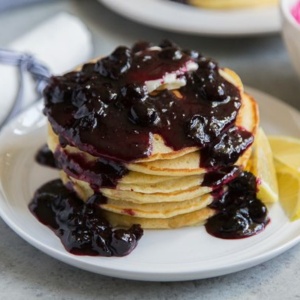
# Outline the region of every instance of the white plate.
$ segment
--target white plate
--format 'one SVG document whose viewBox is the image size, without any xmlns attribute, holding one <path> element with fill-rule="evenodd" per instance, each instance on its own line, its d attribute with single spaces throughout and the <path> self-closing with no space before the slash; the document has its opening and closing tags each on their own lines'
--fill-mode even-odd
<svg viewBox="0 0 300 300">
<path fill-rule="evenodd" d="M 277 6 L 228 10 L 214 10 L 202 9 L 176 3 L 165 0 L 132 0 L 128 1 L 120 0 L 97 0 L 116 12 L 132 20 L 151 26 L 178 32 L 194 34 L 236 36 L 262 34 L 278 32 L 281 26 L 280 21 L 279 10 Z"/>
<path fill-rule="evenodd" d="M 276 256 L 290 248 L 300 241 L 300 221 L 289 223 L 278 203 L 270 208 L 271 222 L 263 232 L 250 238 L 235 240 L 222 240 L 208 235 L 203 227 L 186 228 L 175 230 L 146 230 L 136 249 L 128 256 L 121 258 L 116 258 L 77 256 L 67 253 L 60 241 L 50 229 L 38 222 L 30 212 L 27 206 L 35 190 L 43 183 L 58 176 L 57 171 L 40 166 L 34 162 L 34 156 L 39 146 L 44 145 L 46 138 L 46 122 L 41 113 L 41 104 L 31 108 L 17 119 L 6 127 L 0 135 L 0 179 L 3 195 L 0 199 L 0 210 L 2 218 L 14 231 L 31 244 L 51 256 L 79 268 L 106 275 L 130 279 L 156 281 L 174 281 L 206 278 L 231 273 L 259 264 Z M 300 136 L 300 114 L 283 103 L 267 95 L 252 89 L 248 89 L 259 101 L 261 113 L 262 125 L 268 133 L 276 133 Z M 273 107 L 270 115 L 270 107 Z"/>
</svg>

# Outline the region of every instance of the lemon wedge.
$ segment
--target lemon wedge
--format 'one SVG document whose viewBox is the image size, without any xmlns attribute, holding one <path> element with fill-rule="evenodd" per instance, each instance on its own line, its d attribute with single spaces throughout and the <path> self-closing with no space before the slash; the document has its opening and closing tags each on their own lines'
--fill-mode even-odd
<svg viewBox="0 0 300 300">
<path fill-rule="evenodd" d="M 275 159 L 292 168 L 298 170 L 296 171 L 300 172 L 300 140 L 292 137 L 280 136 L 269 136 L 269 142 Z"/>
<path fill-rule="evenodd" d="M 280 203 L 286 214 L 289 218 L 292 221 L 300 219 L 300 140 L 291 137 L 281 136 L 270 136 L 269 139 L 270 145 L 273 153 L 279 188 Z"/>
<path fill-rule="evenodd" d="M 283 172 L 279 171 L 277 174 L 278 181 L 280 188 L 279 190 L 280 202 L 283 209 L 288 218 L 292 221 L 294 221 L 300 218 L 300 183 L 299 178 L 292 173 L 288 172 Z"/>
<path fill-rule="evenodd" d="M 251 171 L 257 178 L 258 182 L 258 192 L 257 196 L 263 203 L 267 204 L 277 202 L 279 198 L 278 191 L 278 187 L 275 168 L 274 164 L 272 151 L 268 139 L 263 130 L 259 127 L 253 146 L 251 157 L 245 170 Z"/>
<path fill-rule="evenodd" d="M 277 174 L 277 178 L 279 187 L 279 191 L 280 203 L 286 214 L 291 221 L 294 221 L 300 218 L 300 174 L 295 168 L 291 168 L 275 158 L 275 166 Z"/>
</svg>

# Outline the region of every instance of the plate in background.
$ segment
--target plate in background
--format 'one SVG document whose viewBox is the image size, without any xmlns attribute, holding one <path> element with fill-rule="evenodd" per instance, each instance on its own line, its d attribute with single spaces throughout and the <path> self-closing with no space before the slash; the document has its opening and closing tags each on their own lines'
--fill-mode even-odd
<svg viewBox="0 0 300 300">
<path fill-rule="evenodd" d="M 279 8 L 275 6 L 227 10 L 216 10 L 202 9 L 165 0 L 131 0 L 127 1 L 121 0 L 97 0 L 112 10 L 127 18 L 140 23 L 154 27 L 183 33 L 209 35 L 226 36 L 240 36 L 273 33 L 278 32 L 281 26 L 280 21 Z"/>
</svg>

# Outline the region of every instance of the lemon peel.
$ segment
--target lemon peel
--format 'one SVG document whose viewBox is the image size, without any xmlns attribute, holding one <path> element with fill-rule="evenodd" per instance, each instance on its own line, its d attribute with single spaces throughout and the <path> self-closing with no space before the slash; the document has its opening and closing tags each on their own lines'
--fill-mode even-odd
<svg viewBox="0 0 300 300">
<path fill-rule="evenodd" d="M 259 128 L 254 142 L 251 156 L 249 161 L 246 167 L 246 170 L 250 171 L 257 177 L 258 183 L 258 191 L 257 196 L 263 203 L 267 204 L 277 202 L 279 198 L 278 187 L 277 180 L 272 151 L 267 137 L 262 128 Z"/>
</svg>

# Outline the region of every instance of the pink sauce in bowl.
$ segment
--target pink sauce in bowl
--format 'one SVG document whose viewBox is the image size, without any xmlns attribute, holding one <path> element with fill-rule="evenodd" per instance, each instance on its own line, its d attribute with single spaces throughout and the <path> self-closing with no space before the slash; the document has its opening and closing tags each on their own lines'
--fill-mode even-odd
<svg viewBox="0 0 300 300">
<path fill-rule="evenodd" d="M 291 11 L 292 15 L 295 19 L 297 22 L 298 23 L 300 24 L 300 1 L 299 1 L 292 7 Z"/>
</svg>

